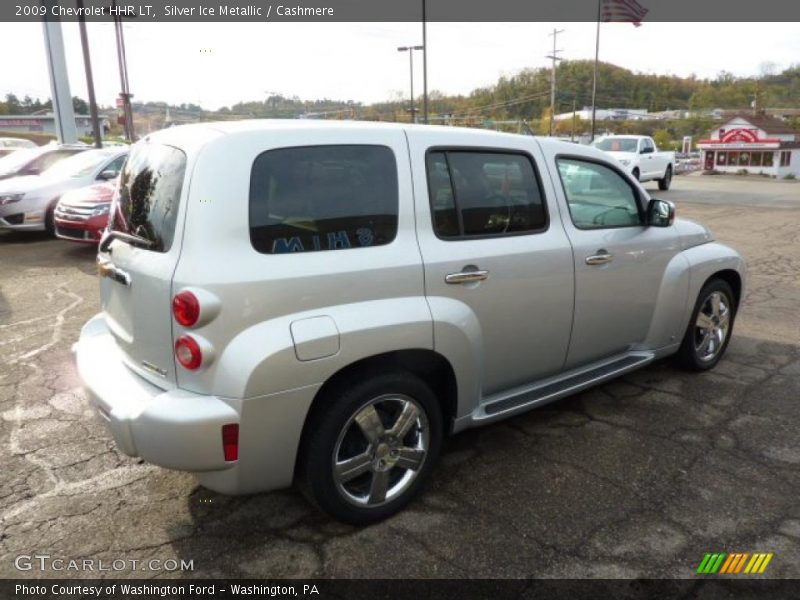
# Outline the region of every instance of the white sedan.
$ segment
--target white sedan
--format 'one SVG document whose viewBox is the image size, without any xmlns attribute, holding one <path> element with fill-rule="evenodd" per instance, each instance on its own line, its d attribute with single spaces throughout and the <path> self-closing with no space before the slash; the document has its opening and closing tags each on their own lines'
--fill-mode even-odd
<svg viewBox="0 0 800 600">
<path fill-rule="evenodd" d="M 54 209 L 61 195 L 68 191 L 86 186 L 99 181 L 106 181 L 116 178 L 123 165 L 128 153 L 127 148 L 104 148 L 85 151 L 60 161 L 39 175 L 22 176 L 0 181 L 0 229 L 9 229 L 31 231 L 54 231 Z"/>
</svg>

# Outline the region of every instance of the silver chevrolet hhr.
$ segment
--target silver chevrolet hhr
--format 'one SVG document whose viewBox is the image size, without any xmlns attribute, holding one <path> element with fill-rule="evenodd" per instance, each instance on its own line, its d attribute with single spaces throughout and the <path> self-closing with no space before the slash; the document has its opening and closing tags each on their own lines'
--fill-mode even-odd
<svg viewBox="0 0 800 600">
<path fill-rule="evenodd" d="M 344 522 L 367 523 L 388 517 L 409 502 L 431 473 L 445 435 L 512 416 L 628 372 L 672 353 L 691 370 L 711 369 L 724 354 L 744 291 L 745 264 L 735 250 L 714 241 L 706 227 L 674 218 L 673 204 L 652 198 L 614 159 L 595 149 L 546 139 L 457 128 L 356 123 L 258 121 L 192 125 L 155 132 L 134 146 L 122 172 L 110 222 L 98 254 L 103 311 L 85 325 L 75 349 L 79 373 L 121 451 L 164 467 L 193 473 L 205 487 L 226 494 L 253 493 L 298 484 L 317 505 Z"/>
</svg>

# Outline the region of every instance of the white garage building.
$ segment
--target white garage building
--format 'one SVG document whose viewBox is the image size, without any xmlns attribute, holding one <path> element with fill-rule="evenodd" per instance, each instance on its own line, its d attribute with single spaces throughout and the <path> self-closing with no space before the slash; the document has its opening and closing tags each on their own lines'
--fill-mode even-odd
<svg viewBox="0 0 800 600">
<path fill-rule="evenodd" d="M 697 145 L 703 152 L 704 169 L 732 173 L 744 170 L 749 173 L 770 175 L 780 179 L 790 174 L 800 178 L 800 134 L 787 123 L 779 119 L 761 114 L 756 115 L 741 113 L 727 119 L 725 123 L 711 132 L 709 139 L 700 140 Z"/>
</svg>

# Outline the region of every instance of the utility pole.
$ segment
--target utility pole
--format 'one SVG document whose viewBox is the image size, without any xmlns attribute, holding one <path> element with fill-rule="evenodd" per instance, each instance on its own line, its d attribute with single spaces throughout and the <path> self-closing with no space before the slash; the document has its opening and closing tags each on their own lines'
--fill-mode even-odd
<svg viewBox="0 0 800 600">
<path fill-rule="evenodd" d="M 573 98 L 573 109 L 572 122 L 571 141 L 574 142 L 575 140 L 576 114 L 576 100 L 577 99 Z"/>
<path fill-rule="evenodd" d="M 562 50 L 557 49 L 557 35 L 564 32 L 564 30 L 558 30 L 554 28 L 551 34 L 547 34 L 553 37 L 553 46 L 552 55 L 547 55 L 546 58 L 552 59 L 551 80 L 551 98 L 549 130 L 549 135 L 553 137 L 554 131 L 554 119 L 556 107 L 555 105 L 556 91 L 556 71 L 557 61 L 562 60 L 557 56 Z"/>
<path fill-rule="evenodd" d="M 428 52 L 427 37 L 426 0 L 422 0 L 422 29 L 423 63 L 423 123 L 428 125 L 428 98 L 427 75 L 427 50 Z"/>
<path fill-rule="evenodd" d="M 591 102 L 592 106 L 590 143 L 594 142 L 596 127 L 596 99 L 599 57 L 600 23 L 601 22 L 602 0 L 598 0 L 596 31 L 596 41 L 595 56 L 593 72 L 592 93 Z"/>
<path fill-rule="evenodd" d="M 102 135 L 100 129 L 95 93 L 88 38 L 85 17 L 83 13 L 83 0 L 77 0 L 77 6 L 81 11 L 79 17 L 79 26 L 87 87 L 87 91 L 91 120 L 95 142 L 95 147 L 102 148 Z"/>
<path fill-rule="evenodd" d="M 753 100 L 751 104 L 753 111 L 754 116 L 758 116 L 760 109 L 760 85 L 757 80 L 755 90 L 753 96 Z"/>
<path fill-rule="evenodd" d="M 265 93 L 270 101 L 272 106 L 272 118 L 276 118 L 277 100 L 280 94 L 277 92 L 267 90 L 263 93 Z"/>
<path fill-rule="evenodd" d="M 410 82 L 410 108 L 411 122 L 416 124 L 416 110 L 414 106 L 413 72 L 413 51 L 418 50 L 423 50 L 424 46 L 420 45 L 415 46 L 404 46 L 396 48 L 400 52 L 409 52 Z"/>
</svg>

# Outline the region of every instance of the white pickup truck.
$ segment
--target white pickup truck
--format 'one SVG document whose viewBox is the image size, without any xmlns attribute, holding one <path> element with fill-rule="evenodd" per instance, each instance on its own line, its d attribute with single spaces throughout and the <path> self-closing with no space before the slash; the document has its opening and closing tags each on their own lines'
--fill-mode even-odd
<svg viewBox="0 0 800 600">
<path fill-rule="evenodd" d="M 671 152 L 659 151 L 653 139 L 647 136 L 625 135 L 609 135 L 597 139 L 592 145 L 617 159 L 633 177 L 641 182 L 657 180 L 660 190 L 668 190 L 674 173 L 675 153 Z"/>
</svg>

